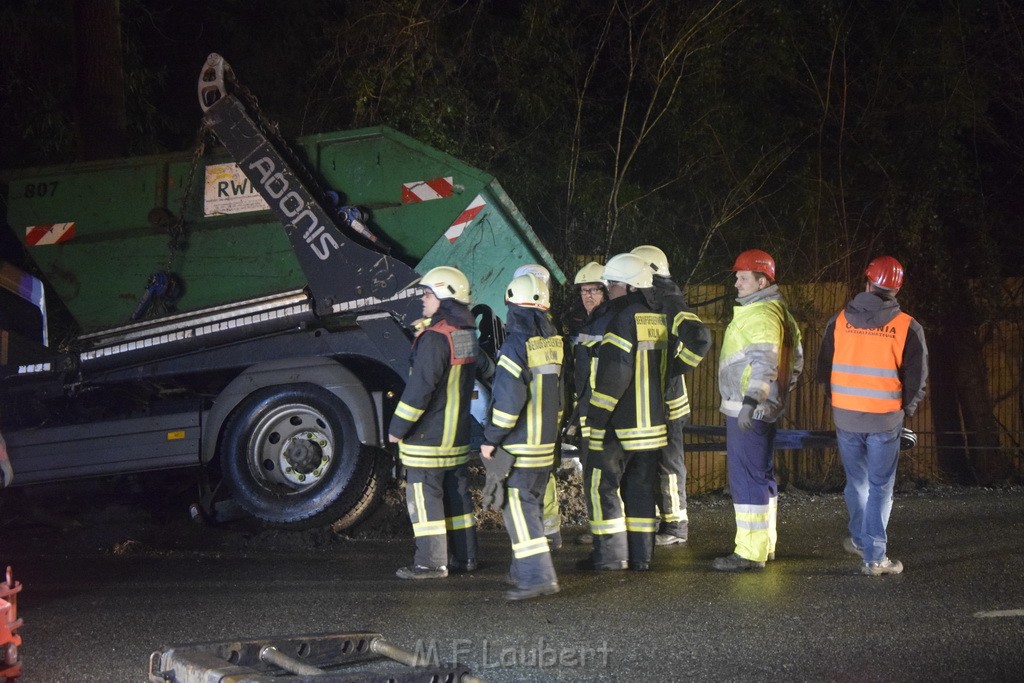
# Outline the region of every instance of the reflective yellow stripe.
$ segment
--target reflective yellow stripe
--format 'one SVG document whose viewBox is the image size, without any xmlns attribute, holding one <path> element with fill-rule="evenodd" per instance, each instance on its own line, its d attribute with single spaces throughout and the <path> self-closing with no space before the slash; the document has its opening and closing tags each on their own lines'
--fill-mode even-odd
<svg viewBox="0 0 1024 683">
<path fill-rule="evenodd" d="M 637 438 L 662 436 L 667 434 L 667 429 L 666 425 L 657 425 L 655 426 L 647 426 L 631 428 L 615 428 L 615 434 L 621 438 Z"/>
<path fill-rule="evenodd" d="M 491 421 L 493 425 L 500 428 L 511 428 L 515 426 L 518 416 L 498 409 L 496 407 L 492 409 Z"/>
<path fill-rule="evenodd" d="M 632 352 L 632 343 L 625 339 L 617 335 L 610 333 L 606 333 L 602 340 L 602 344 L 610 344 L 620 349 L 625 353 L 630 355 Z"/>
<path fill-rule="evenodd" d="M 394 414 L 399 417 L 410 422 L 414 422 L 418 421 L 425 411 L 422 409 L 417 409 L 406 403 L 400 402 L 396 408 Z"/>
<path fill-rule="evenodd" d="M 521 559 L 545 553 L 550 552 L 548 543 L 546 538 L 542 537 L 537 539 L 533 539 L 520 543 L 513 543 L 512 548 L 513 554 L 516 559 Z"/>
<path fill-rule="evenodd" d="M 651 423 L 649 407 L 648 353 L 638 352 L 636 356 L 634 368 L 634 401 L 637 427 L 648 427 Z"/>
<path fill-rule="evenodd" d="M 458 431 L 458 424 L 461 411 L 461 381 L 462 365 L 455 365 L 450 367 L 446 392 L 447 398 L 444 414 L 444 429 L 441 442 L 441 446 L 450 446 L 454 445 Z"/>
<path fill-rule="evenodd" d="M 769 523 L 769 506 L 765 505 L 751 505 L 735 504 L 734 508 L 737 526 L 745 529 L 756 530 L 762 529 L 767 530 Z"/>
<path fill-rule="evenodd" d="M 646 533 L 655 533 L 661 521 L 657 518 L 647 518 L 625 517 L 625 527 L 626 531 Z"/>
<path fill-rule="evenodd" d="M 542 417 L 541 410 L 542 399 L 541 392 L 541 383 L 542 379 L 539 375 L 534 374 L 529 386 L 530 398 L 526 403 L 527 431 L 526 439 L 527 443 L 535 443 L 540 440 L 541 428 L 541 421 Z"/>
<path fill-rule="evenodd" d="M 605 410 L 609 412 L 613 412 L 619 400 L 606 394 L 596 391 L 592 391 L 590 404 L 596 408 Z"/>
<path fill-rule="evenodd" d="M 695 368 L 703 360 L 703 356 L 697 355 L 685 347 L 682 347 L 677 355 L 683 362 Z"/>
<path fill-rule="evenodd" d="M 515 455 L 553 455 L 555 448 L 555 443 L 529 444 L 510 444 L 506 443 L 501 446 Z"/>
<path fill-rule="evenodd" d="M 677 331 L 683 320 L 688 320 L 695 321 L 699 323 L 701 320 L 695 313 L 687 311 L 679 311 L 673 319 L 673 329 Z"/>
<path fill-rule="evenodd" d="M 662 448 L 668 445 L 668 441 L 667 437 L 659 437 L 661 438 L 639 439 L 620 439 L 623 450 L 628 451 L 647 451 Z"/>
<path fill-rule="evenodd" d="M 618 533 L 624 533 L 627 529 L 626 520 L 623 516 L 614 519 L 601 521 L 591 520 L 590 525 L 591 533 L 595 535 L 608 535 Z"/>
<path fill-rule="evenodd" d="M 745 505 L 735 504 L 734 508 L 737 528 L 735 539 L 735 552 L 740 556 L 753 561 L 766 561 L 773 536 L 770 531 L 770 519 L 771 511 L 769 505 Z"/>
<path fill-rule="evenodd" d="M 412 485 L 412 499 L 417 521 L 413 523 L 414 536 L 418 537 L 438 535 L 443 535 L 446 533 L 444 520 L 429 521 L 427 515 L 423 485 L 420 481 Z"/>
<path fill-rule="evenodd" d="M 520 377 L 522 372 L 522 368 L 508 357 L 503 355 L 499 359 L 497 365 L 505 369 L 516 378 Z"/>
<path fill-rule="evenodd" d="M 542 536 L 535 539 L 531 537 L 528 524 L 522 507 L 521 490 L 517 488 L 508 487 L 508 496 L 509 512 L 513 522 L 514 532 L 514 540 L 512 546 L 514 558 L 521 559 L 550 551 L 547 540 Z"/>
<path fill-rule="evenodd" d="M 445 525 L 448 530 L 460 530 L 475 527 L 475 516 L 471 513 L 452 517 L 445 518 Z"/>
<path fill-rule="evenodd" d="M 554 463 L 554 454 L 542 456 L 516 456 L 515 467 L 520 468 L 529 469 L 544 468 L 551 467 Z M 509 451 L 515 454 L 510 448 Z"/>
<path fill-rule="evenodd" d="M 664 511 L 662 515 L 666 522 L 670 522 L 683 521 L 679 514 L 680 506 L 680 500 L 678 490 L 678 475 L 675 473 L 669 473 L 667 477 L 663 480 L 663 494 L 666 494 L 669 502 L 669 509 Z"/>
<path fill-rule="evenodd" d="M 400 459 L 403 465 L 407 467 L 414 467 L 426 469 L 443 468 L 448 468 L 453 467 L 467 463 L 469 460 L 468 452 L 466 455 L 451 457 L 421 457 L 411 456 L 404 453 L 400 453 Z"/>
<path fill-rule="evenodd" d="M 415 445 L 400 441 L 399 444 L 399 450 L 402 455 L 419 456 L 449 456 L 460 455 L 469 453 L 469 445 L 448 446 Z"/>
<path fill-rule="evenodd" d="M 507 500 L 509 513 L 513 523 L 513 529 L 516 539 L 521 541 L 525 539 L 530 539 L 530 535 L 527 522 L 522 508 L 521 493 L 521 489 L 513 487 L 507 487 Z"/>
<path fill-rule="evenodd" d="M 444 520 L 436 520 L 438 521 L 422 522 L 413 524 L 414 537 L 418 537 L 442 535 L 446 535 L 446 526 Z"/>
<path fill-rule="evenodd" d="M 591 525 L 602 520 L 603 520 L 603 512 L 600 505 L 599 489 L 602 471 L 595 468 L 592 472 L 590 489 L 588 492 L 591 504 L 590 508 L 592 513 Z"/>
</svg>

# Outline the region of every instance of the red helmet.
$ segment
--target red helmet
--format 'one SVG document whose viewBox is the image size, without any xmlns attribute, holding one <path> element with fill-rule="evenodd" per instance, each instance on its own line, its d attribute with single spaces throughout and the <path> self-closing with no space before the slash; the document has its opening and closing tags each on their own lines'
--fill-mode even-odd
<svg viewBox="0 0 1024 683">
<path fill-rule="evenodd" d="M 895 291 L 901 288 L 904 276 L 904 270 L 899 261 L 890 256 L 880 256 L 870 262 L 865 271 L 865 275 L 869 281 L 878 287 L 888 290 Z"/>
<path fill-rule="evenodd" d="M 756 249 L 752 249 L 742 252 L 737 258 L 730 271 L 746 271 L 761 272 L 767 275 L 769 280 L 774 283 L 776 268 L 774 260 L 771 255 L 764 251 Z"/>
</svg>

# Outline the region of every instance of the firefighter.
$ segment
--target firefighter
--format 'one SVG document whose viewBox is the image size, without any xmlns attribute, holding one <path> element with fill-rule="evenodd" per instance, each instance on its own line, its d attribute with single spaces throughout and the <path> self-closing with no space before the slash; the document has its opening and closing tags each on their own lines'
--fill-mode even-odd
<svg viewBox="0 0 1024 683">
<path fill-rule="evenodd" d="M 544 497 L 543 512 L 545 535 L 552 550 L 560 549 L 562 545 L 561 526 L 561 518 L 555 470 L 560 462 L 561 456 L 559 452 L 551 467 L 547 481 Z M 550 293 L 551 277 L 547 268 L 539 264 L 532 263 L 519 266 L 514 272 L 513 280 L 525 274 L 531 274 L 540 279 L 544 286 Z M 550 317 L 551 313 L 545 313 Z"/>
<path fill-rule="evenodd" d="M 585 485 L 594 553 L 582 567 L 599 570 L 649 570 L 658 520 L 653 493 L 660 450 L 667 445 L 663 371 L 667 342 L 665 316 L 653 309 L 652 271 L 642 258 L 629 253 L 613 256 L 605 266 L 603 277 L 608 283 L 610 316 L 601 342 L 586 421 L 590 429 L 589 450 L 585 472 Z"/>
<path fill-rule="evenodd" d="M 773 452 L 777 421 L 784 413 L 787 397 L 804 367 L 800 332 L 775 281 L 776 269 L 774 259 L 764 251 L 753 249 L 739 254 L 731 270 L 736 272 L 735 283 L 738 295 L 733 317 L 724 334 L 719 363 L 719 386 L 722 399 L 720 410 L 726 417 L 726 440 L 728 480 L 737 525 L 734 553 L 713 560 L 713 568 L 722 571 L 762 570 L 767 560 L 774 558 L 777 535 L 776 529 L 778 490 L 774 473 Z"/>
<path fill-rule="evenodd" d="M 710 330 L 688 306 L 684 294 L 672 280 L 666 255 L 659 247 L 643 244 L 631 252 L 644 259 L 653 270 L 654 298 L 659 310 L 666 315 L 666 322 L 669 328 L 668 345 L 671 355 L 667 369 L 665 391 L 668 432 L 668 446 L 662 449 L 659 463 L 658 484 L 654 492 L 661 519 L 655 542 L 659 547 L 686 544 L 688 537 L 688 519 L 686 497 L 686 469 L 684 455 L 683 430 L 689 419 L 691 410 L 684 376 L 701 362 L 711 346 Z"/>
<path fill-rule="evenodd" d="M 590 428 L 585 422 L 591 394 L 593 374 L 596 367 L 597 354 L 604 331 L 609 319 L 607 281 L 603 279 L 604 266 L 596 262 L 588 262 L 575 274 L 574 283 L 579 289 L 580 300 L 585 316 L 573 334 L 572 341 L 573 387 L 574 409 L 567 426 L 567 433 L 571 436 L 579 433 L 579 456 L 582 467 L 586 467 Z M 593 536 L 588 532 L 578 536 L 576 542 L 583 545 L 593 544 Z"/>
<path fill-rule="evenodd" d="M 523 600 L 558 592 L 559 588 L 545 531 L 543 510 L 545 493 L 556 457 L 556 446 L 562 410 L 561 376 L 564 357 L 563 340 L 547 314 L 551 304 L 548 286 L 538 277 L 528 273 L 514 278 L 505 292 L 508 309 L 505 340 L 499 352 L 491 402 L 485 426 L 481 455 L 490 474 L 496 449 L 504 452 L 509 473 L 502 466 L 497 479 L 508 476 L 500 509 L 512 544 L 513 559 L 509 575 L 516 585 L 505 596 L 510 600 Z"/>
<path fill-rule="evenodd" d="M 413 564 L 397 570 L 396 575 L 403 579 L 430 579 L 447 577 L 450 571 L 463 572 L 475 570 L 477 565 L 477 542 L 473 502 L 469 494 L 467 465 L 470 449 L 470 405 L 474 383 L 474 371 L 478 348 L 474 319 L 469 310 L 470 290 L 466 276 L 455 268 L 441 265 L 421 277 L 423 313 L 431 322 L 414 340 L 410 376 L 389 427 L 389 442 L 398 443 L 400 459 L 407 471 L 406 497 L 416 545 Z"/>
<path fill-rule="evenodd" d="M 846 474 L 845 498 L 848 509 L 850 537 L 843 542 L 847 551 L 863 557 L 862 573 L 871 576 L 902 573 L 902 562 L 887 558 L 887 524 L 891 510 L 904 418 L 913 415 L 924 396 L 928 371 L 927 358 L 928 354 L 923 328 L 914 318 L 902 312 L 896 297 L 903 283 L 904 271 L 899 261 L 889 256 L 881 256 L 871 261 L 865 272 L 867 282 L 864 291 L 856 295 L 826 326 L 818 359 L 818 376 L 831 400 L 839 450 Z"/>
</svg>

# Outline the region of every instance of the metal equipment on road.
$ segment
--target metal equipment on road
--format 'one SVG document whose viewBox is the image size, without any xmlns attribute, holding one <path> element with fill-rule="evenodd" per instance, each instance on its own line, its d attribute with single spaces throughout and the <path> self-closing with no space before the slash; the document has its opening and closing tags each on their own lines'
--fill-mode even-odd
<svg viewBox="0 0 1024 683">
<path fill-rule="evenodd" d="M 308 681 L 320 683 L 364 683 L 369 682 L 422 683 L 442 681 L 454 683 L 481 683 L 465 666 L 437 662 L 419 653 L 406 650 L 387 642 L 380 633 L 359 632 L 217 642 L 166 647 L 150 654 L 148 680 L 152 683 L 212 683 L 244 681 L 248 683 L 296 683 Z M 353 671 L 351 665 L 372 662 L 384 658 L 409 666 L 404 670 L 380 669 Z"/>
</svg>

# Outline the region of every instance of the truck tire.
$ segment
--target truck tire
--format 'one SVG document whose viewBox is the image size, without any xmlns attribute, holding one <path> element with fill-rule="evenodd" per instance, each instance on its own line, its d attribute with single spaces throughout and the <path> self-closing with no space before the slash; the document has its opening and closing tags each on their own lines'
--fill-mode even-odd
<svg viewBox="0 0 1024 683">
<path fill-rule="evenodd" d="M 262 388 L 241 401 L 225 422 L 218 448 L 224 481 L 235 500 L 242 509 L 272 526 L 304 528 L 326 524 L 345 516 L 364 499 L 376 469 L 372 449 L 365 449 L 358 440 L 352 415 L 344 403 L 324 388 L 311 384 L 290 384 Z"/>
<path fill-rule="evenodd" d="M 343 531 L 351 528 L 367 517 L 380 501 L 390 476 L 392 465 L 392 457 L 385 451 L 381 450 L 374 453 L 372 471 L 362 492 L 348 510 L 330 525 L 334 531 Z"/>
</svg>

